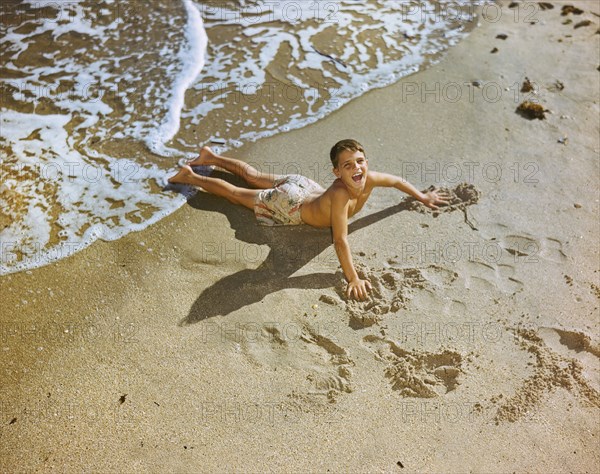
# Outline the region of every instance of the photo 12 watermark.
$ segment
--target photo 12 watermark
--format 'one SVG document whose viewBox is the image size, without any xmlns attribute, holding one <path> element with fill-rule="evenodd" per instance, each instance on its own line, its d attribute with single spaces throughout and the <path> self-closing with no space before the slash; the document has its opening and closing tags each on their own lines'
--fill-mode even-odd
<svg viewBox="0 0 600 474">
<path fill-rule="evenodd" d="M 280 402 L 242 402 L 235 400 L 224 400 L 220 402 L 201 402 L 197 410 L 197 414 L 203 423 L 217 423 L 221 425 L 236 424 L 261 424 L 272 425 L 284 423 L 297 423 L 302 415 L 302 411 L 298 408 L 290 404 L 284 404 Z"/>
<path fill-rule="evenodd" d="M 435 104 L 446 103 L 455 104 L 459 102 L 464 102 L 472 104 L 476 102 L 482 102 L 494 104 L 507 99 L 517 104 L 524 101 L 539 102 L 540 85 L 529 80 L 526 91 L 521 82 L 515 82 L 511 84 L 503 84 L 493 81 L 467 81 L 459 83 L 455 81 L 441 82 L 430 82 L 403 80 L 400 85 L 400 99 L 402 103 L 415 102 Z"/>
<path fill-rule="evenodd" d="M 206 101 L 237 105 L 241 107 L 249 107 L 255 105 L 281 104 L 294 105 L 304 103 L 311 104 L 319 102 L 327 103 L 334 106 L 340 103 L 338 84 L 333 82 L 313 82 L 306 86 L 274 80 L 259 82 L 251 80 L 242 82 L 201 82 L 193 87 L 202 97 Z"/>
<path fill-rule="evenodd" d="M 255 266 L 263 264 L 271 268 L 279 268 L 286 266 L 303 265 L 308 262 L 325 266 L 334 265 L 336 268 L 339 262 L 333 246 L 329 245 L 325 247 L 319 244 L 308 242 L 302 242 L 280 245 L 275 249 L 262 245 L 245 243 L 237 241 L 212 241 L 208 242 L 201 242 L 198 247 L 199 253 L 199 261 L 208 264 L 216 264 L 228 262 L 242 263 L 248 265 Z"/>
<path fill-rule="evenodd" d="M 308 21 L 330 24 L 339 23 L 340 2 L 328 0 L 264 0 L 257 2 L 224 3 L 219 1 L 213 0 L 199 4 L 198 9 L 202 17 L 208 22 L 236 24 L 247 27 L 262 23 L 269 23 L 277 21 L 281 21 L 292 24 Z"/>
<path fill-rule="evenodd" d="M 141 164 L 125 159 L 114 160 L 106 166 L 100 162 L 96 163 L 81 161 L 71 161 L 57 159 L 53 160 L 46 160 L 33 163 L 28 163 L 16 161 L 0 161 L 0 184 L 10 187 L 18 182 L 59 183 L 74 183 L 97 184 L 110 179 L 120 184 L 139 183 L 148 179 L 147 174 Z"/>
<path fill-rule="evenodd" d="M 84 249 L 87 245 L 80 241 L 64 241 L 53 247 L 48 247 L 45 243 L 33 241 L 27 242 L 4 240 L 0 242 L 0 264 L 5 266 L 12 265 L 25 260 L 32 266 L 41 265 L 54 261 L 60 260 Z"/>
<path fill-rule="evenodd" d="M 434 2 L 400 0 L 397 5 L 401 12 L 403 21 L 410 21 L 416 23 L 448 23 L 480 20 L 487 23 L 496 23 L 506 18 L 515 23 L 538 23 L 539 19 L 538 14 L 547 9 L 540 4 L 544 2 L 525 1 L 519 2 L 502 3 L 488 0 L 483 1 L 473 0 Z"/>
<path fill-rule="evenodd" d="M 539 331 L 540 327 L 532 323 L 526 322 L 520 323 L 513 327 L 509 327 L 500 321 L 472 320 L 456 320 L 443 322 L 425 321 L 421 319 L 403 320 L 399 326 L 394 337 L 400 343 L 421 346 L 425 346 L 433 344 L 441 346 L 456 344 L 462 344 L 468 346 L 476 346 L 503 343 L 514 343 L 518 345 L 527 340 L 524 334 Z"/>
<path fill-rule="evenodd" d="M 120 345 L 130 345 L 139 343 L 138 334 L 138 326 L 134 323 L 116 319 L 111 321 L 107 320 L 94 320 L 82 319 L 81 321 L 64 323 L 49 321 L 35 323 L 14 321 L 2 323 L 0 327 L 0 343 L 5 345 L 18 344 L 21 348 L 25 344 L 41 352 L 48 346 L 59 344 L 82 344 L 95 343 L 102 341 Z"/>
<path fill-rule="evenodd" d="M 502 243 L 498 241 L 472 241 L 456 240 L 442 241 L 416 240 L 414 241 L 401 241 L 398 248 L 399 254 L 396 259 L 403 263 L 414 265 L 456 264 L 458 262 L 484 262 L 492 266 L 498 264 L 503 261 L 512 263 L 535 264 L 539 263 L 541 247 L 536 241 L 518 241 Z"/>
<path fill-rule="evenodd" d="M 540 176 L 540 164 L 534 161 L 522 162 L 478 161 L 424 161 L 420 162 L 410 161 L 402 161 L 401 166 L 401 177 L 409 181 L 418 180 L 425 182 L 432 182 L 454 184 L 465 182 L 472 184 L 483 182 L 496 184 L 502 181 L 532 185 L 538 184 Z"/>
<path fill-rule="evenodd" d="M 225 322 L 219 323 L 205 320 L 198 329 L 197 341 L 204 344 L 209 343 L 222 343 L 229 342 L 239 344 L 257 344 L 262 346 L 266 343 L 291 345 L 298 344 L 312 343 L 311 338 L 306 333 L 305 324 L 290 321 L 286 322 L 275 321 L 271 322 L 259 321 L 247 321 L 243 323 L 235 322 Z M 325 338 L 334 338 L 340 332 L 340 324 L 325 321 L 313 323 L 314 331 Z"/>
<path fill-rule="evenodd" d="M 402 343 L 409 343 L 424 346 L 432 343 L 442 345 L 447 344 L 460 343 L 469 345 L 482 344 L 497 343 L 501 341 L 514 338 L 513 334 L 507 331 L 505 327 L 501 324 L 496 322 L 489 322 L 473 320 L 466 321 L 432 322 L 425 322 L 421 320 L 414 320 L 412 321 L 403 321 L 396 336 L 397 340 Z"/>
<path fill-rule="evenodd" d="M 45 100 L 49 100 L 57 104 L 71 103 L 75 104 L 84 103 L 94 104 L 103 101 L 109 103 L 116 100 L 122 101 L 131 90 L 121 90 L 119 84 L 108 84 L 97 81 L 91 81 L 83 83 L 67 84 L 62 81 L 55 83 L 34 83 L 27 81 L 20 81 L 16 79 L 0 81 L 0 106 L 7 106 L 14 102 L 20 103 L 37 104 Z"/>
<path fill-rule="evenodd" d="M 36 0 L 25 2 L 12 1 L 0 2 L 0 21 L 15 25 L 21 25 L 29 22 L 42 23 L 51 27 L 59 27 L 66 24 L 80 24 L 83 28 L 98 24 L 128 24 L 142 19 L 149 14 L 149 8 L 148 3 L 142 0 L 112 1 L 100 0 L 93 2 L 87 2 L 64 0 Z M 175 15 L 183 11 L 183 7 L 177 2 L 164 2 L 160 7 L 161 11 L 166 15 L 170 13 Z"/>
<path fill-rule="evenodd" d="M 486 400 L 458 401 L 441 400 L 436 398 L 432 399 L 412 399 L 404 398 L 398 403 L 401 421 L 406 425 L 441 425 L 464 424 L 468 425 L 475 424 L 495 425 L 499 424 L 498 415 L 498 410 L 501 404 L 490 403 Z M 520 423 L 543 424 L 544 420 L 539 412 L 530 408 L 523 408 L 521 413 L 515 413 Z"/>
</svg>

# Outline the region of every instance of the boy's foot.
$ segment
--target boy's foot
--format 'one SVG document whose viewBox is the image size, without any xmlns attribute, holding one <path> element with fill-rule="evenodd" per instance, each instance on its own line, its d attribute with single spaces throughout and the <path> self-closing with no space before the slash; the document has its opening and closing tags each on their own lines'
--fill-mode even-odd
<svg viewBox="0 0 600 474">
<path fill-rule="evenodd" d="M 193 166 L 210 166 L 213 162 L 216 156 L 213 152 L 210 147 L 204 145 L 201 149 L 199 156 L 193 160 L 188 161 L 186 165 Z"/>
<path fill-rule="evenodd" d="M 172 184 L 188 184 L 188 177 L 194 174 L 194 173 L 190 166 L 184 165 L 177 174 L 168 179 L 168 182 Z"/>
</svg>

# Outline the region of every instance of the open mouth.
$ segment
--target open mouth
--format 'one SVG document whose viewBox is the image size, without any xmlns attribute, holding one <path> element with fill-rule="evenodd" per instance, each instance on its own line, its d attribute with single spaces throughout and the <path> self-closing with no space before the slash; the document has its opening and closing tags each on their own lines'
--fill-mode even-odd
<svg viewBox="0 0 600 474">
<path fill-rule="evenodd" d="M 360 182 L 361 181 L 363 176 L 362 172 L 358 172 L 352 176 L 353 181 L 358 182 Z"/>
</svg>

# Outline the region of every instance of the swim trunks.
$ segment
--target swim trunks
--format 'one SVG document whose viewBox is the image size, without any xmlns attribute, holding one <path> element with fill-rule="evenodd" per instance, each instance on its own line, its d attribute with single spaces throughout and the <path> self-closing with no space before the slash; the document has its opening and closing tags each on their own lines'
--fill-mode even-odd
<svg viewBox="0 0 600 474">
<path fill-rule="evenodd" d="M 274 188 L 262 190 L 256 197 L 254 206 L 254 210 L 256 217 L 260 224 L 271 226 L 278 225 L 298 225 L 303 223 L 301 216 L 301 207 L 307 197 L 316 192 L 324 192 L 324 190 L 319 184 L 304 176 L 295 174 L 281 176 L 274 181 Z"/>
</svg>

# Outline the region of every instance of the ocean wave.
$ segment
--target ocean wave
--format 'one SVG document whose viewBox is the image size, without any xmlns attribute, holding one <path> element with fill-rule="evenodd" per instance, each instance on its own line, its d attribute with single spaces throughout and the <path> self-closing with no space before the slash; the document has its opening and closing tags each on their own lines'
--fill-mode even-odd
<svg viewBox="0 0 600 474">
<path fill-rule="evenodd" d="M 112 240 L 156 222 L 185 203 L 187 195 L 166 190 L 163 185 L 180 158 L 192 156 L 201 144 L 217 137 L 224 139 L 225 149 L 314 122 L 372 88 L 385 86 L 439 58 L 442 52 L 464 36 L 475 19 L 467 1 L 457 14 L 424 18 L 412 3 L 387 0 L 350 1 L 271 1 L 205 2 L 186 0 L 166 3 L 162 1 L 74 0 L 43 3 L 29 0 L 2 6 L 1 70 L 0 201 L 0 272 L 5 273 L 36 267 L 72 254 L 99 239 Z M 457 2 L 417 2 L 433 12 Z"/>
</svg>

